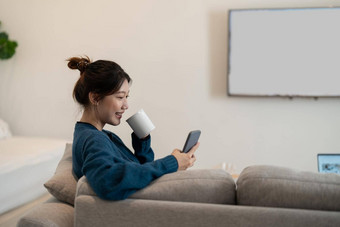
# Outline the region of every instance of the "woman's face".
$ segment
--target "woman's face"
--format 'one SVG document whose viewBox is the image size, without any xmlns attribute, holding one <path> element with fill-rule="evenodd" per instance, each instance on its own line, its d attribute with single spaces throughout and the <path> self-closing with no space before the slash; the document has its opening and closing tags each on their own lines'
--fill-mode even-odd
<svg viewBox="0 0 340 227">
<path fill-rule="evenodd" d="M 107 123 L 115 126 L 119 125 L 123 114 L 128 107 L 127 99 L 129 95 L 129 84 L 127 80 L 125 80 L 120 89 L 115 93 L 111 95 L 105 96 L 99 103 L 97 107 L 99 118 L 103 126 Z"/>
</svg>

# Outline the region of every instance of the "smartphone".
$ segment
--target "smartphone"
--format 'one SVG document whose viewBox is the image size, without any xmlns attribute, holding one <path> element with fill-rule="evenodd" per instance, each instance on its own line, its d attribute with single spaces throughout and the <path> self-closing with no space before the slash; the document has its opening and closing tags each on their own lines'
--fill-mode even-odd
<svg viewBox="0 0 340 227">
<path fill-rule="evenodd" d="M 182 152 L 186 153 L 191 150 L 192 147 L 195 146 L 198 141 L 199 137 L 200 137 L 201 131 L 199 130 L 194 130 L 189 133 L 187 138 L 183 149 Z"/>
</svg>

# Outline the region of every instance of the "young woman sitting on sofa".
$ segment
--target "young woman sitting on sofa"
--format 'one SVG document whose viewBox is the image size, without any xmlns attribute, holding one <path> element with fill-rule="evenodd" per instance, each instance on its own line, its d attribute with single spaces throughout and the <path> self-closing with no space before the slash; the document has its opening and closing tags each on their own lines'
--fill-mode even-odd
<svg viewBox="0 0 340 227">
<path fill-rule="evenodd" d="M 127 148 L 119 137 L 113 133 L 102 128 L 107 124 L 119 126 L 123 114 L 128 108 L 127 97 L 128 99 L 130 85 L 132 80 L 129 76 L 119 65 L 112 61 L 100 60 L 93 62 L 87 57 L 73 57 L 68 60 L 68 68 L 80 70 L 80 78 L 76 83 L 74 88 L 73 95 L 74 99 L 83 106 L 83 113 L 81 119 L 75 125 L 72 151 L 73 159 L 73 170 L 78 179 L 84 175 L 93 189 L 100 198 L 110 200 L 120 200 L 126 198 L 138 190 L 144 188 L 154 180 L 165 174 L 175 172 L 178 170 L 185 170 L 193 165 L 196 159 L 194 154 L 199 145 L 195 145 L 188 153 L 181 153 L 179 149 L 174 149 L 170 155 L 158 160 L 154 160 L 154 153 L 151 147 L 151 139 L 150 135 L 140 140 L 133 132 L 132 135 L 132 144 L 135 152 L 133 153 Z"/>
</svg>

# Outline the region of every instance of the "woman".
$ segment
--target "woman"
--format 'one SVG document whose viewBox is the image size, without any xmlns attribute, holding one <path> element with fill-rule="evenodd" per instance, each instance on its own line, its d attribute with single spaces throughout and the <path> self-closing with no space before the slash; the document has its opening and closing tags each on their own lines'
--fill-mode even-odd
<svg viewBox="0 0 340 227">
<path fill-rule="evenodd" d="M 200 144 L 198 144 L 187 153 L 182 153 L 176 148 L 170 155 L 158 160 L 154 160 L 154 153 L 151 147 L 151 139 L 150 135 L 140 140 L 133 132 L 132 135 L 132 143 L 134 150 L 134 154 L 129 150 L 118 136 L 111 132 L 103 129 L 106 124 L 118 126 L 124 113 L 128 108 L 127 99 L 129 95 L 129 89 L 131 80 L 127 73 L 117 64 L 111 61 L 99 60 L 91 63 L 88 57 L 84 58 L 73 57 L 67 60 L 69 68 L 80 70 L 80 77 L 74 87 L 73 96 L 76 101 L 83 106 L 84 110 L 80 121 L 76 123 L 74 133 L 73 145 L 72 149 L 73 155 L 73 170 L 76 176 L 79 178 L 85 175 L 90 185 L 100 198 L 111 200 L 120 200 L 126 198 L 138 190 L 143 188 L 162 175 L 180 170 L 184 170 L 192 166 L 196 160 L 194 153 Z"/>
</svg>

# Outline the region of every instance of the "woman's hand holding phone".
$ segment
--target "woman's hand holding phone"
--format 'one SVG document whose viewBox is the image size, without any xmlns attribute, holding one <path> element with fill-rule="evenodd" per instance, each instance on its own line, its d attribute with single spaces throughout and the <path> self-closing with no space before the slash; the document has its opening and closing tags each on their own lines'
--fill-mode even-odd
<svg viewBox="0 0 340 227">
<path fill-rule="evenodd" d="M 177 149 L 175 149 L 172 153 L 173 156 L 177 159 L 178 165 L 178 170 L 185 170 L 188 168 L 193 166 L 195 161 L 196 161 L 196 158 L 194 154 L 196 150 L 197 150 L 199 146 L 199 142 L 197 142 L 195 146 L 191 148 L 189 152 L 185 153 L 182 153 L 181 150 Z"/>
</svg>

